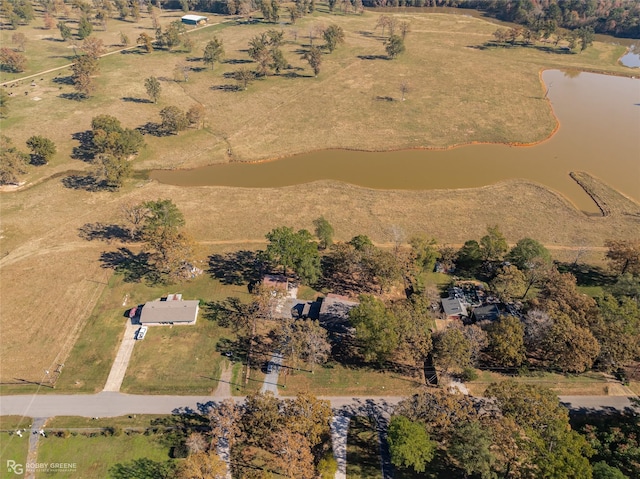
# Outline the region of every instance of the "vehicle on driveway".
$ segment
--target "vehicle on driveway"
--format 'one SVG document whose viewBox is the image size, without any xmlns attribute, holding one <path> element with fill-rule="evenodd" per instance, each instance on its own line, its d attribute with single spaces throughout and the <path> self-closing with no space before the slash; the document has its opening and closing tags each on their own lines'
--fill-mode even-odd
<svg viewBox="0 0 640 479">
<path fill-rule="evenodd" d="M 136 333 L 135 338 L 137 340 L 143 340 L 147 332 L 147 326 L 141 326 Z"/>
</svg>

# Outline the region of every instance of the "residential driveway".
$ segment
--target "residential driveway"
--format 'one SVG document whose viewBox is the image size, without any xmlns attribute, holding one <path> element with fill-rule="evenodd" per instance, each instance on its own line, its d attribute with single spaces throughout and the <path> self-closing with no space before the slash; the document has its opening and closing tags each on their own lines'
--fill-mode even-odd
<svg viewBox="0 0 640 479">
<path fill-rule="evenodd" d="M 270 370 L 265 377 L 264 382 L 261 389 L 261 392 L 271 391 L 274 395 L 274 396 L 278 396 L 279 393 L 278 388 L 278 379 L 283 359 L 282 354 L 278 353 L 274 353 L 271 358 L 268 365 L 268 370 Z"/>
<path fill-rule="evenodd" d="M 134 335 L 139 326 L 140 325 L 135 325 L 128 321 L 126 326 L 125 333 L 118 352 L 105 385 L 103 391 L 107 391 L 116 392 L 120 390 L 124 377 L 126 373 L 133 349 L 136 341 Z"/>
</svg>

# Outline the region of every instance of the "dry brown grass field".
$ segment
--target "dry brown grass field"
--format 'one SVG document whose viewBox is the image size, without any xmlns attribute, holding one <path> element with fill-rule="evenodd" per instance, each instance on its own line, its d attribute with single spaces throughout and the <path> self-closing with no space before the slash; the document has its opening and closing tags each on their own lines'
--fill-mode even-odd
<svg viewBox="0 0 640 479">
<path fill-rule="evenodd" d="M 253 82 L 247 91 L 231 92 L 216 88 L 234 82 L 223 75 L 240 67 L 249 38 L 274 26 L 266 24 L 214 26 L 190 33 L 197 45 L 192 53 L 117 54 L 102 59 L 96 94 L 84 103 L 59 97 L 72 89 L 51 80 L 67 71 L 43 75 L 34 88 L 26 81 L 13 89 L 30 93 L 17 95 L 10 104 L 10 116 L 0 126 L 21 148 L 31 134 L 45 134 L 58 144 L 58 153 L 49 166 L 33 169 L 26 179 L 34 186 L 1 195 L 0 283 L 1 288 L 0 331 L 1 336 L 0 381 L 41 380 L 44 370 L 63 362 L 99 298 L 112 271 L 101 268 L 100 253 L 117 249 L 117 244 L 81 240 L 77 230 L 86 223 L 118 223 L 121 204 L 170 197 L 185 214 L 187 227 L 199 245 L 200 260 L 221 247 L 232 248 L 234 244 L 260 246 L 266 232 L 280 225 L 311 228 L 313 219 L 323 214 L 334 226 L 339 241 L 363 232 L 379 243 L 391 243 L 393 226 L 408 236 L 418 231 L 434 237 L 441 243 L 458 244 L 483 235 L 488 224 L 499 224 L 510 243 L 529 235 L 550 246 L 559 259 L 572 260 L 578 247 L 591 247 L 591 260 L 601 261 L 604 239 L 637 236 L 637 216 L 614 214 L 605 218 L 585 216 L 563 198 L 535 184 L 514 180 L 471 190 L 409 191 L 370 190 L 334 182 L 325 182 L 275 189 L 250 189 L 217 187 L 181 188 L 135 179 L 118 193 L 84 191 L 65 188 L 58 177 L 38 182 L 56 173 L 89 168 L 85 163 L 69 158 L 74 145 L 71 134 L 88 129 L 92 116 L 104 113 L 115 115 L 129 128 L 157 120 L 160 108 L 173 103 L 186 108 L 199 101 L 207 108 L 206 128 L 160 138 L 147 136 L 148 146 L 134 163 L 134 168 L 189 167 L 227 160 L 228 147 L 237 160 L 258 160 L 326 147 L 374 149 L 444 146 L 473 141 L 534 142 L 545 138 L 556 126 L 537 75 L 542 67 L 569 67 L 629 74 L 629 70 L 615 63 L 623 48 L 600 43 L 579 55 L 555 55 L 531 49 L 482 50 L 475 48 L 490 39 L 496 26 L 480 19 L 440 14 L 406 16 L 411 22 L 406 54 L 396 61 L 360 59 L 359 55 L 384 55 L 380 32 L 374 30 L 377 14 L 343 16 L 320 13 L 301 19 L 295 27 L 285 25 L 285 55 L 299 77 L 273 76 Z M 313 25 L 342 24 L 347 42 L 324 61 L 320 75 L 315 79 L 296 51 L 308 42 L 304 37 Z M 171 81 L 173 65 L 199 53 L 214 32 L 224 40 L 227 61 L 211 70 L 193 71 L 187 83 Z M 130 100 L 146 98 L 142 81 L 150 75 L 168 78 L 162 81 L 163 93 L 158 105 Z M 412 85 L 406 102 L 375 101 L 376 96 L 398 97 L 402 79 Z M 37 51 L 36 40 L 31 40 L 27 52 Z"/>
</svg>

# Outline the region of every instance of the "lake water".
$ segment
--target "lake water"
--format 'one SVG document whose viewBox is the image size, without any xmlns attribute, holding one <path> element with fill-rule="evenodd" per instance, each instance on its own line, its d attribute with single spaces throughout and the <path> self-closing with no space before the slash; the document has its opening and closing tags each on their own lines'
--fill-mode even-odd
<svg viewBox="0 0 640 479">
<path fill-rule="evenodd" d="M 191 170 L 153 171 L 150 177 L 162 183 L 185 186 L 279 187 L 329 179 L 346 182 L 365 187 L 384 189 L 444 189 L 479 187 L 507 179 L 520 178 L 535 181 L 563 194 L 579 208 L 589 212 L 598 212 L 593 202 L 567 174 L 571 171 L 587 171 L 630 197 L 640 200 L 640 80 L 604 75 L 550 70 L 543 73 L 543 80 L 549 87 L 549 99 L 561 125 L 554 136 L 533 147 L 513 147 L 502 145 L 469 145 L 445 151 L 417 150 L 374 153 L 337 150 L 328 150 L 298 155 L 276 161 L 254 164 L 233 163 L 204 167 Z"/>
<path fill-rule="evenodd" d="M 620 63 L 625 66 L 635 68 L 640 68 L 640 43 L 635 43 L 630 46 L 626 54 L 620 58 Z"/>
</svg>

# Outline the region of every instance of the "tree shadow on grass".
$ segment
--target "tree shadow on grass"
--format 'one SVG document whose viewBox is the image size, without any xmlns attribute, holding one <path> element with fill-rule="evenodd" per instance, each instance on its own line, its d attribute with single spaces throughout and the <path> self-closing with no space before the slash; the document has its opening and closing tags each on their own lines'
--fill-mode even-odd
<svg viewBox="0 0 640 479">
<path fill-rule="evenodd" d="M 561 272 L 568 272 L 576 276 L 577 286 L 601 286 L 613 284 L 616 280 L 615 276 L 610 275 L 603 269 L 599 267 L 586 264 L 564 263 L 558 263 L 558 270 Z"/>
<path fill-rule="evenodd" d="M 152 103 L 152 101 L 148 99 L 132 97 L 122 97 L 121 100 L 127 102 L 137 103 L 146 104 Z"/>
<path fill-rule="evenodd" d="M 72 134 L 72 138 L 80 143 L 79 146 L 73 147 L 72 153 L 71 157 L 82 161 L 89 162 L 93 160 L 95 153 L 93 142 L 93 134 L 92 130 L 88 130 Z"/>
<path fill-rule="evenodd" d="M 80 237 L 88 241 L 99 240 L 109 242 L 113 240 L 127 241 L 131 239 L 131 232 L 129 229 L 117 224 L 108 224 L 98 222 L 94 223 L 86 223 L 78 229 Z"/>
<path fill-rule="evenodd" d="M 389 57 L 385 55 L 359 55 L 356 57 L 362 60 L 389 60 Z"/>
<path fill-rule="evenodd" d="M 147 122 L 147 123 L 135 129 L 144 135 L 148 135 L 158 137 L 170 136 L 169 135 L 166 130 L 163 129 L 161 124 L 153 122 Z"/>
<path fill-rule="evenodd" d="M 215 85 L 211 86 L 211 90 L 216 90 L 228 92 L 234 92 L 241 91 L 242 89 L 239 85 L 229 84 L 225 84 L 223 85 Z"/>
<path fill-rule="evenodd" d="M 94 176 L 90 175 L 80 175 L 74 174 L 62 178 L 61 182 L 66 188 L 78 190 L 83 190 L 93 192 L 101 190 L 100 183 L 96 180 Z"/>
<path fill-rule="evenodd" d="M 238 64 L 244 64 L 253 63 L 253 61 L 252 60 L 242 59 L 228 59 L 222 62 L 222 63 L 235 65 Z"/>
<path fill-rule="evenodd" d="M 139 282 L 143 280 L 147 280 L 152 283 L 158 283 L 157 275 L 149 263 L 150 255 L 144 252 L 136 254 L 127 248 L 122 247 L 115 251 L 102 252 L 100 260 L 104 269 L 112 269 L 116 272 L 123 275 L 125 282 Z"/>
<path fill-rule="evenodd" d="M 214 254 L 209 257 L 209 268 L 207 272 L 214 278 L 218 279 L 224 284 L 233 285 L 254 284 L 260 281 L 264 267 L 264 263 L 257 251 L 241 250 L 235 252 L 224 254 Z"/>
</svg>

